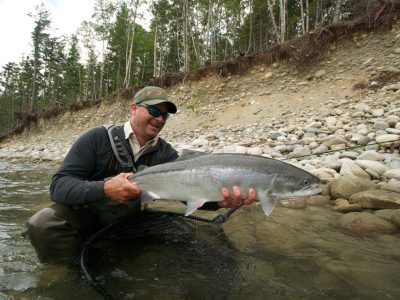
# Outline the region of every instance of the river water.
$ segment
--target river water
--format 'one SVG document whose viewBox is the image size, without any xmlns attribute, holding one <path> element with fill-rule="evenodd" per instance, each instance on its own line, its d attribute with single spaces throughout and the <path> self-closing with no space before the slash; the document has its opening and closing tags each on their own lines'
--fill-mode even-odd
<svg viewBox="0 0 400 300">
<path fill-rule="evenodd" d="M 339 213 L 334 212 L 328 207 L 310 207 L 299 210 L 277 207 L 268 219 L 264 216 L 260 207 L 253 205 L 238 210 L 216 231 L 207 229 L 185 244 L 177 240 L 155 244 L 146 240 L 134 244 L 127 242 L 101 245 L 91 263 L 91 267 L 96 279 L 106 284 L 108 291 L 118 299 L 400 299 L 400 234 L 372 236 L 358 236 L 343 230 L 338 224 Z M 36 211 L 50 203 L 48 193 L 49 182 L 56 166 L 44 164 L 12 164 L 0 160 L 0 299 L 103 299 L 98 293 L 84 282 L 79 269 L 75 267 L 57 266 L 40 264 L 29 242 L 22 235 L 26 220 Z"/>
</svg>

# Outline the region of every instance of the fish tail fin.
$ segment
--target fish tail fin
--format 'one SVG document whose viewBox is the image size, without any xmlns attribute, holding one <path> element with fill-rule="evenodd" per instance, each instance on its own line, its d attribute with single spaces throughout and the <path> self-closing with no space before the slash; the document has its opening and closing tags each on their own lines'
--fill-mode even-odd
<svg viewBox="0 0 400 300">
<path fill-rule="evenodd" d="M 276 201 L 274 197 L 270 196 L 269 195 L 268 191 L 257 191 L 257 196 L 261 204 L 263 210 L 266 216 L 269 216 L 272 212 L 276 204 Z"/>
</svg>

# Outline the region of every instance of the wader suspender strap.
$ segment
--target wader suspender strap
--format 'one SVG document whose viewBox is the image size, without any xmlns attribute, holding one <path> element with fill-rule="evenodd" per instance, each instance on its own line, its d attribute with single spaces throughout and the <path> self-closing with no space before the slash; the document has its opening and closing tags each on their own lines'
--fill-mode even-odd
<svg viewBox="0 0 400 300">
<path fill-rule="evenodd" d="M 107 130 L 113 152 L 120 164 L 123 172 L 136 172 L 136 169 L 133 163 L 132 158 L 125 146 L 118 135 L 113 135 L 113 130 L 116 126 L 112 124 L 110 125 L 103 125 L 103 127 Z"/>
</svg>

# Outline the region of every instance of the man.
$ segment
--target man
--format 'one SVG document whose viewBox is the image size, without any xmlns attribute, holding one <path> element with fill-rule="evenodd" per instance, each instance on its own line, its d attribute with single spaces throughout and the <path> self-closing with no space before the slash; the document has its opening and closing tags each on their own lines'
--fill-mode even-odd
<svg viewBox="0 0 400 300">
<path fill-rule="evenodd" d="M 130 106 L 131 117 L 124 125 L 113 128 L 113 139 L 119 141 L 129 153 L 127 155 L 133 164 L 127 171 L 117 159 L 110 141 L 109 132 L 105 127 L 94 128 L 81 136 L 73 145 L 64 160 L 62 164 L 53 177 L 50 189 L 51 199 L 54 203 L 38 212 L 27 221 L 27 232 L 40 260 L 44 262 L 54 262 L 64 260 L 69 260 L 78 253 L 84 241 L 93 234 L 109 223 L 140 212 L 140 188 L 126 178 L 141 166 L 150 166 L 175 160 L 178 156 L 177 152 L 164 140 L 158 136 L 169 116 L 177 111 L 176 105 L 169 99 L 165 91 L 159 87 L 147 86 L 134 95 L 134 101 Z M 254 189 L 249 189 L 247 199 L 242 199 L 241 191 L 235 185 L 232 197 L 227 188 L 223 188 L 221 192 L 223 200 L 217 203 L 221 207 L 232 207 L 237 205 L 254 203 L 255 193 Z M 215 203 L 205 203 L 209 205 Z"/>
</svg>

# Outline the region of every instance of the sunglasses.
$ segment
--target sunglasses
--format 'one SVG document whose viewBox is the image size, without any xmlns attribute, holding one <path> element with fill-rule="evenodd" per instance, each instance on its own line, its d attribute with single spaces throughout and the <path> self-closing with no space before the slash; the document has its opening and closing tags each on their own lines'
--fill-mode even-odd
<svg viewBox="0 0 400 300">
<path fill-rule="evenodd" d="M 157 117 L 162 116 L 163 120 L 166 121 L 169 117 L 169 113 L 167 112 L 162 112 L 157 108 L 153 106 L 140 105 L 136 105 L 138 106 L 145 107 L 150 115 L 154 117 Z"/>
</svg>

